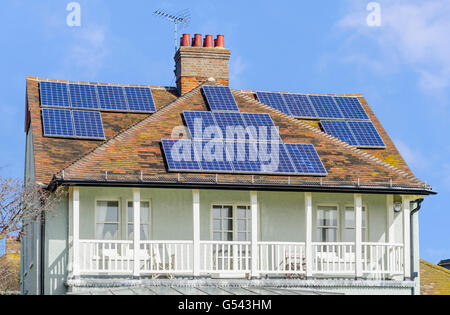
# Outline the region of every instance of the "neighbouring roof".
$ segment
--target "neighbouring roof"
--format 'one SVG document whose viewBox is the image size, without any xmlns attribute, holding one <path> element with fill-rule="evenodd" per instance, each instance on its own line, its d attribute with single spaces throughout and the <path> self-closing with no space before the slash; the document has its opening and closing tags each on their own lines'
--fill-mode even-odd
<svg viewBox="0 0 450 315">
<path fill-rule="evenodd" d="M 178 174 L 168 172 L 161 148 L 161 139 L 170 139 L 174 127 L 183 126 L 182 111 L 207 111 L 208 108 L 200 86 L 180 97 L 175 88 L 150 86 L 158 112 L 151 114 L 101 112 L 106 137 L 106 141 L 98 141 L 79 139 L 50 138 L 43 135 L 39 88 L 39 81 L 69 82 L 27 77 L 27 105 L 30 115 L 30 126 L 32 130 L 36 181 L 48 184 L 54 179 L 69 181 L 115 182 L 119 181 L 134 182 L 173 182 L 177 184 L 199 182 L 212 184 L 225 183 L 229 185 L 247 184 L 288 185 L 352 186 L 357 187 L 365 186 L 415 189 L 431 193 L 431 187 L 414 176 L 414 175 L 362 95 L 352 94 L 358 98 L 386 144 L 386 149 L 357 149 L 323 132 L 317 120 L 301 120 L 290 117 L 258 101 L 253 91 L 232 90 L 237 103 L 241 112 L 260 113 L 269 113 L 278 128 L 284 143 L 305 143 L 314 145 L 328 173 L 327 177 L 301 176 L 283 176 L 220 174 Z M 205 85 L 220 85 L 216 82 L 206 82 Z"/>
<path fill-rule="evenodd" d="M 450 295 L 450 271 L 444 268 L 426 261 L 422 260 L 420 262 L 420 271 L 421 295 Z"/>
</svg>

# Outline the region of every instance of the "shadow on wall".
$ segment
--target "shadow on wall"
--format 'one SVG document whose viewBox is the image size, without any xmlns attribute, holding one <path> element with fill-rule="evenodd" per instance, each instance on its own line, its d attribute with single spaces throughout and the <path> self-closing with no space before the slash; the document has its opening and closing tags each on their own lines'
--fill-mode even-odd
<svg viewBox="0 0 450 315">
<path fill-rule="evenodd" d="M 67 290 L 65 284 L 67 277 L 68 259 L 68 255 L 67 250 L 64 250 L 54 261 L 49 267 L 49 268 L 45 283 L 45 294 L 65 294 Z"/>
</svg>

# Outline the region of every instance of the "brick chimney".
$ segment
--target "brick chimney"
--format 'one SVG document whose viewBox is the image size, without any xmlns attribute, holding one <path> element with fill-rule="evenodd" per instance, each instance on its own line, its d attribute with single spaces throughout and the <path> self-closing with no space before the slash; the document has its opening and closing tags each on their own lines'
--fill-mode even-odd
<svg viewBox="0 0 450 315">
<path fill-rule="evenodd" d="M 192 45 L 189 34 L 184 34 L 180 42 L 180 48 L 175 55 L 176 69 L 175 71 L 177 87 L 182 96 L 210 78 L 214 78 L 218 82 L 226 86 L 229 86 L 229 68 L 230 50 L 224 48 L 224 36 L 219 34 L 213 42 L 213 35 L 206 35 L 202 44 L 202 35 L 196 34 L 192 40 Z"/>
</svg>

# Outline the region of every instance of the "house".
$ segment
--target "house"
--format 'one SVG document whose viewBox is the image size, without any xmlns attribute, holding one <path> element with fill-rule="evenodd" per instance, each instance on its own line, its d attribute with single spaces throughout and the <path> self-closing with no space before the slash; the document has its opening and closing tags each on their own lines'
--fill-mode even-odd
<svg viewBox="0 0 450 315">
<path fill-rule="evenodd" d="M 228 63 L 232 53 L 224 46 L 224 37 L 203 36 L 184 34 L 175 56 L 176 87 L 146 86 L 75 82 L 27 77 L 25 124 L 26 140 L 26 179 L 39 183 L 50 192 L 67 191 L 66 196 L 52 214 L 28 226 L 22 245 L 22 292 L 26 294 L 49 294 L 82 293 L 93 288 L 154 286 L 189 287 L 277 288 L 289 288 L 355 294 L 419 294 L 418 213 L 424 197 L 435 194 L 429 185 L 415 177 L 362 95 L 358 94 L 338 95 L 299 94 L 230 89 Z"/>
<path fill-rule="evenodd" d="M 450 271 L 443 267 L 431 263 L 420 259 L 420 277 L 421 295 L 450 295 Z"/>
</svg>

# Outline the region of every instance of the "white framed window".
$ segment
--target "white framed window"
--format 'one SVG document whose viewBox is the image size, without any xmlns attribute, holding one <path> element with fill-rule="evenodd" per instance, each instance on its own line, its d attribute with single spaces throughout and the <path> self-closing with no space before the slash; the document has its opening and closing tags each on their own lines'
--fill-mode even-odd
<svg viewBox="0 0 450 315">
<path fill-rule="evenodd" d="M 150 240 L 151 230 L 151 202 L 147 200 L 145 201 L 141 201 L 140 206 L 140 239 L 145 241 Z M 128 201 L 127 208 L 127 234 L 128 240 L 134 240 L 134 208 L 133 201 Z"/>
<path fill-rule="evenodd" d="M 96 239 L 101 240 L 119 240 L 120 224 L 120 210 L 119 201 L 96 200 L 96 227 L 95 229 Z"/>
<path fill-rule="evenodd" d="M 212 205 L 212 240 L 217 241 L 250 241 L 251 237 L 251 207 L 248 205 Z"/>
<path fill-rule="evenodd" d="M 317 205 L 316 222 L 316 228 L 317 242 L 338 242 L 338 205 Z"/>
<path fill-rule="evenodd" d="M 345 242 L 355 242 L 355 215 L 354 206 L 346 206 L 344 216 L 345 216 L 344 221 L 344 235 L 343 237 Z M 367 210 L 364 205 L 362 208 L 362 242 L 366 242 L 368 233 L 367 224 Z"/>
</svg>

